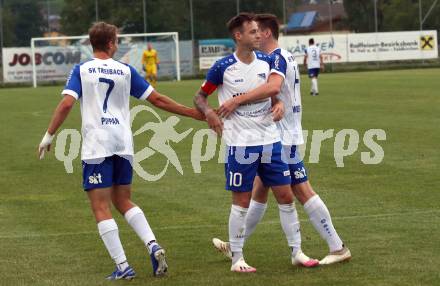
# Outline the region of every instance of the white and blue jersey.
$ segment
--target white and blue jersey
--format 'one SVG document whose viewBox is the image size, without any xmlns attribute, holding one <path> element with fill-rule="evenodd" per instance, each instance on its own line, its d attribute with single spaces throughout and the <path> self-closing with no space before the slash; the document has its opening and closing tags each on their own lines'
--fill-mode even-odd
<svg viewBox="0 0 440 286">
<path fill-rule="evenodd" d="M 239 106 L 224 122 L 223 138 L 228 146 L 225 168 L 226 190 L 237 192 L 247 192 L 252 191 L 253 181 L 258 172 L 265 186 L 287 185 L 291 183 L 289 167 L 282 159 L 282 149 L 281 140 L 278 129 L 271 116 L 271 99 L 267 98 L 260 101 L 250 103 Z M 218 88 L 219 105 L 223 104 L 227 100 L 250 91 L 265 83 L 271 73 L 283 73 L 279 66 L 274 63 L 273 58 L 259 52 L 254 52 L 255 59 L 252 63 L 246 64 L 240 61 L 234 54 L 217 61 L 208 72 L 206 80 L 202 86 L 202 90 L 209 94 Z"/>
<path fill-rule="evenodd" d="M 315 45 L 310 45 L 312 46 L 307 47 L 305 51 L 305 52 L 307 56 L 307 68 L 310 69 L 319 69 L 321 64 L 320 59 L 320 57 L 321 51 L 319 47 Z"/>
<path fill-rule="evenodd" d="M 80 101 L 82 121 L 82 143 L 81 156 L 82 160 L 99 159 L 115 155 L 124 156 L 133 156 L 133 138 L 130 123 L 129 96 L 144 100 L 150 95 L 153 89 L 137 72 L 134 68 L 129 65 L 110 59 L 102 60 L 96 58 L 75 66 L 71 72 L 64 89 L 61 95 L 69 95 Z"/>
<path fill-rule="evenodd" d="M 283 160 L 288 163 L 291 177 L 291 184 L 294 185 L 302 183 L 308 180 L 307 173 L 302 160 L 297 146 L 304 143 L 301 120 L 302 120 L 302 109 L 300 87 L 300 77 L 298 65 L 293 55 L 286 50 L 279 48 L 270 53 L 274 60 L 275 64 L 282 73 L 284 80 L 278 98 L 284 103 L 285 111 L 283 118 L 276 124 L 280 131 L 283 147 Z"/>
<path fill-rule="evenodd" d="M 293 55 L 286 50 L 279 48 L 270 53 L 279 74 L 284 77 L 284 80 L 278 98 L 284 103 L 285 111 L 283 118 L 276 123 L 281 135 L 281 140 L 283 145 L 300 145 L 304 143 L 301 120 L 302 120 L 302 110 L 300 88 L 300 77 L 298 65 Z"/>
<path fill-rule="evenodd" d="M 235 54 L 223 58 L 216 62 L 207 73 L 206 80 L 202 86 L 202 90 L 209 94 L 218 88 L 218 95 L 219 105 L 236 96 L 239 96 L 265 83 L 272 72 L 278 72 L 273 64 L 273 60 L 268 56 L 260 52 L 254 52 L 255 59 L 250 64 L 246 64 L 240 61 Z M 272 118 L 271 111 L 271 99 L 268 98 L 263 100 L 242 105 L 237 108 L 228 118 L 224 119 L 224 125 L 223 138 L 228 146 L 256 146 L 269 144 L 280 141 L 279 133 Z"/>
</svg>

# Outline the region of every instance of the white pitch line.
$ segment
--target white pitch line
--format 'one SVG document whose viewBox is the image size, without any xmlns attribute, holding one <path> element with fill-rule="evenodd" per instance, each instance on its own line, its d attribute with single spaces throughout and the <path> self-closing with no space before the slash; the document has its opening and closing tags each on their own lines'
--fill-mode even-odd
<svg viewBox="0 0 440 286">
<path fill-rule="evenodd" d="M 440 210 L 430 210 L 426 211 L 403 212 L 389 213 L 377 214 L 365 215 L 339 216 L 332 217 L 332 220 L 340 220 L 363 219 L 386 218 L 392 217 L 410 215 L 427 214 L 432 214 L 439 213 L 440 215 Z M 9 235 L 0 235 L 0 239 L 14 239 L 27 238 L 50 237 L 72 236 L 77 235 L 98 235 L 96 231 L 81 231 L 79 232 L 70 232 L 47 234 Z M 187 226 L 183 225 L 173 226 L 155 227 L 154 230 L 178 230 L 206 228 L 215 228 L 219 227 L 219 225 L 208 224 L 206 225 L 189 225 Z M 277 220 L 272 220 L 268 221 L 264 221 L 258 224 L 268 225 L 273 224 L 277 224 L 280 222 Z M 307 222 L 309 219 L 301 219 L 300 222 Z M 222 228 L 226 225 L 220 225 Z"/>
</svg>

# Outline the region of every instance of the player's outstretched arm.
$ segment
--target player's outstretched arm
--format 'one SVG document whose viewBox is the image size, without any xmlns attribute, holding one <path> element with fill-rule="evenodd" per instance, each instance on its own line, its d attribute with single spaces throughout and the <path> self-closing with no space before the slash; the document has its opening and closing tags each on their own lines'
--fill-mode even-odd
<svg viewBox="0 0 440 286">
<path fill-rule="evenodd" d="M 216 112 L 209 106 L 207 98 L 208 97 L 208 93 L 207 93 L 201 89 L 199 89 L 199 90 L 195 96 L 194 101 L 194 105 L 196 106 L 197 110 L 204 114 L 209 127 L 214 131 L 220 136 L 222 135 L 223 127 L 223 123 L 220 119 Z"/>
<path fill-rule="evenodd" d="M 70 112 L 76 100 L 75 98 L 69 95 L 64 95 L 63 99 L 59 103 L 54 112 L 48 128 L 38 148 L 38 154 L 40 159 L 43 159 L 46 151 L 50 151 L 51 144 L 55 133 L 65 120 Z"/>
<path fill-rule="evenodd" d="M 197 120 L 205 120 L 204 115 L 196 109 L 188 107 L 178 103 L 167 96 L 159 93 L 154 90 L 146 99 L 155 106 L 163 110 L 180 115 L 189 117 L 193 118 Z"/>
<path fill-rule="evenodd" d="M 218 114 L 223 117 L 227 117 L 239 106 L 246 103 L 253 102 L 267 98 L 275 96 L 280 93 L 281 87 L 284 80 L 282 76 L 277 73 L 272 73 L 269 77 L 268 82 L 246 93 L 232 98 L 223 103 L 218 110 Z"/>
</svg>

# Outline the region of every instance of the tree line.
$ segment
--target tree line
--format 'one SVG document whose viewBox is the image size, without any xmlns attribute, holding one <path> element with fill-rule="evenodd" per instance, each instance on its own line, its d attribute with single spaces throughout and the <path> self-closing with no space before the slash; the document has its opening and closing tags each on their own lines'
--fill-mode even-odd
<svg viewBox="0 0 440 286">
<path fill-rule="evenodd" d="M 84 35 L 96 18 L 95 0 L 4 0 L 0 0 L 3 31 L 3 43 L 5 47 L 16 46 L 29 46 L 31 37 L 41 37 L 48 29 L 46 14 L 47 5 L 56 6 L 61 18 L 61 33 L 67 35 Z M 190 0 L 146 0 L 147 32 L 163 32 L 178 31 L 180 39 L 191 39 Z M 228 37 L 224 22 L 237 13 L 237 0 L 193 0 L 194 38 L 199 39 Z M 377 0 L 378 31 L 385 31 L 419 30 L 419 17 L 418 0 Z M 144 33 L 143 0 L 98 0 L 98 14 L 99 20 L 107 21 L 121 27 L 122 33 Z M 354 32 L 371 32 L 375 31 L 374 12 L 374 0 L 345 0 L 344 4 L 347 16 L 343 24 Z M 276 14 L 282 21 L 283 17 L 283 0 L 239 0 L 240 11 L 250 11 L 258 13 L 265 12 Z M 423 29 L 440 29 L 440 0 L 424 24 Z M 288 7 L 294 7 L 303 3 L 303 0 L 286 0 Z M 434 0 L 422 0 L 423 6 L 422 10 L 426 13 Z"/>
</svg>

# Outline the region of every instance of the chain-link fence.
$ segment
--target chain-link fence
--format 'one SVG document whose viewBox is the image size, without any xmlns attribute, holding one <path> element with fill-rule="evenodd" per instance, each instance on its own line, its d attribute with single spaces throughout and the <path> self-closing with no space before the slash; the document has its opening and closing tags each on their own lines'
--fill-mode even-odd
<svg viewBox="0 0 440 286">
<path fill-rule="evenodd" d="M 223 39 L 228 37 L 225 24 L 228 19 L 242 11 L 261 13 L 273 13 L 279 18 L 282 28 L 281 33 L 290 37 L 328 35 L 332 37 L 355 33 L 373 33 L 428 30 L 439 32 L 440 26 L 440 0 L 259 0 L 90 0 L 0 0 L 0 44 L 1 48 L 18 47 L 28 47 L 32 37 L 39 37 L 63 35 L 85 35 L 90 24 L 98 20 L 108 21 L 115 24 L 121 28 L 121 33 L 168 32 L 175 31 L 179 33 L 180 40 L 192 40 L 193 46 L 194 75 L 199 73 L 199 40 L 214 39 Z M 364 63 L 329 63 L 327 71 L 340 71 L 353 69 L 378 68 L 393 68 L 421 66 L 440 66 L 439 58 L 426 60 L 392 61 L 371 61 Z M 427 45 L 438 45 L 438 36 Z M 3 73 L 3 58 L 0 63 Z"/>
</svg>

